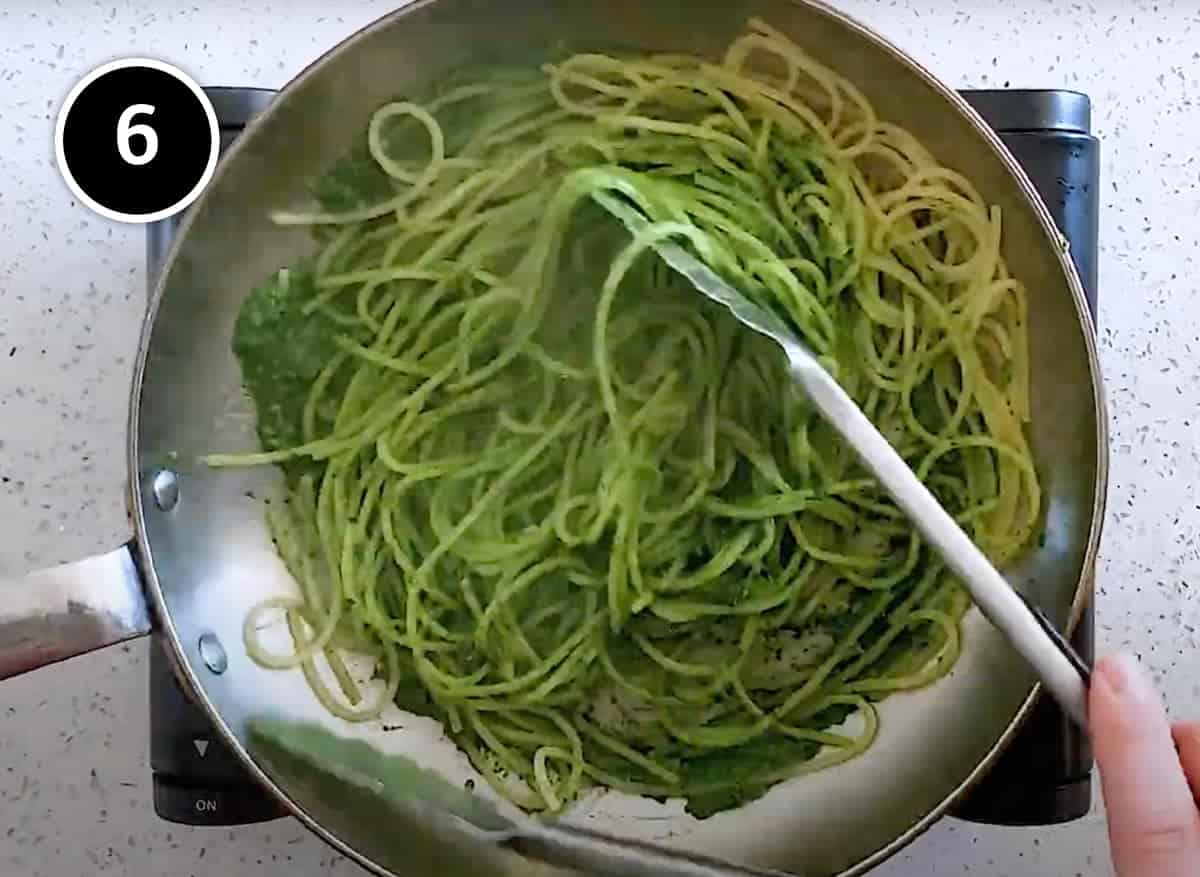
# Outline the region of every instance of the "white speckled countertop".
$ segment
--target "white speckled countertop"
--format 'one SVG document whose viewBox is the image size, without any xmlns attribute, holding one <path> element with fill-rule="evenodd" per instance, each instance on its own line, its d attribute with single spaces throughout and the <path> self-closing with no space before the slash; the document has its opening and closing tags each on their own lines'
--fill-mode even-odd
<svg viewBox="0 0 1200 877">
<path fill-rule="evenodd" d="M 1093 96 L 1095 129 L 1103 143 L 1101 246 L 1101 347 L 1112 417 L 1110 509 L 1098 578 L 1099 650 L 1136 650 L 1158 677 L 1176 714 L 1200 715 L 1200 685 L 1195 670 L 1200 592 L 1189 579 L 1200 567 L 1200 508 L 1190 481 L 1200 469 L 1200 379 L 1200 297 L 1196 259 L 1200 240 L 1200 166 L 1194 157 L 1200 137 L 1200 10 L 1190 1 L 943 0 L 841 0 L 841 5 L 922 59 L 947 82 L 961 86 L 1072 87 Z M 175 62 L 205 84 L 279 87 L 324 49 L 394 6 L 397 0 L 255 2 L 166 0 L 152 5 L 129 0 L 10 0 L 0 8 L 0 524 L 0 573 L 12 573 L 109 549 L 129 536 L 123 497 L 126 397 L 144 296 L 143 231 L 101 220 L 72 202 L 52 163 L 53 114 L 69 86 L 87 70 L 118 55 L 147 54 Z M 191 830 L 157 821 L 150 804 L 145 643 L 136 643 L 37 672 L 0 686 L 0 872 L 8 877 L 271 875 L 348 875 L 361 873 L 289 820 L 252 828 Z M 1054 829 L 984 829 L 946 820 L 877 873 L 881 875 L 1101 875 L 1110 873 L 1101 813 Z"/>
</svg>

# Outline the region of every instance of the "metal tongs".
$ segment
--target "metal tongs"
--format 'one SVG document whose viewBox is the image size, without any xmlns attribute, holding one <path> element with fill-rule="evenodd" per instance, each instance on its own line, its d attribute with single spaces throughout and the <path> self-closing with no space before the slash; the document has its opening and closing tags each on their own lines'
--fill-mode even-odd
<svg viewBox="0 0 1200 877">
<path fill-rule="evenodd" d="M 822 416 L 841 435 L 913 523 L 925 540 L 934 547 L 969 591 L 976 605 L 1036 672 L 1044 686 L 1079 726 L 1086 731 L 1090 668 L 1040 610 L 1001 575 L 809 349 L 777 315 L 749 300 L 681 246 L 663 240 L 652 245 L 658 256 L 708 298 L 726 307 L 741 323 L 776 342 L 787 355 L 791 377 L 801 386 Z M 592 198 L 636 235 L 650 224 L 643 214 L 627 200 L 612 193 L 593 193 Z"/>
</svg>

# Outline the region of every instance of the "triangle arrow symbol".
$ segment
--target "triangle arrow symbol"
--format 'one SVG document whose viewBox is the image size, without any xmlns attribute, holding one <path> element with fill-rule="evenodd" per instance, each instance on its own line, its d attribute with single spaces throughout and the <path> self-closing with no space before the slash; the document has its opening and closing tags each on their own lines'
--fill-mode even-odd
<svg viewBox="0 0 1200 877">
<path fill-rule="evenodd" d="M 201 738 L 194 738 L 193 744 L 202 759 L 206 756 L 210 744 L 209 740 Z"/>
</svg>

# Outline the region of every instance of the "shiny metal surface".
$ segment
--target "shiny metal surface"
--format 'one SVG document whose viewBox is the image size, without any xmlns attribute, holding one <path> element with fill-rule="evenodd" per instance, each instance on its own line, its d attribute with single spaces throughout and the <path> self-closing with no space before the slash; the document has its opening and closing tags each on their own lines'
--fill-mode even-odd
<svg viewBox="0 0 1200 877">
<path fill-rule="evenodd" d="M 250 120 L 266 108 L 276 93 L 273 89 L 234 87 L 205 87 L 204 91 L 213 104 L 218 123 L 222 154 Z M 152 294 L 156 286 L 160 271 L 167 257 L 176 232 L 183 218 L 181 214 L 146 225 L 146 261 L 147 295 Z"/>
<path fill-rule="evenodd" d="M 1087 729 L 1088 668 L 1027 597 L 1014 590 L 945 509 L 803 341 L 775 313 L 756 304 L 679 245 L 661 241 L 652 248 L 673 269 L 687 279 L 698 292 L 729 310 L 741 324 L 776 342 L 788 358 L 790 374 L 824 418 L 836 430 L 907 515 L 928 544 L 935 548 L 973 597 L 973 602 L 1035 671 L 1044 686 L 1081 728 Z M 649 222 L 631 205 L 607 193 L 592 197 L 636 235 L 647 228 Z"/>
<path fill-rule="evenodd" d="M 123 547 L 112 552 L 10 579 L 0 579 L 0 679 L 5 679 L 33 669 L 148 633 L 150 621 L 138 574 L 129 547 Z"/>
<path fill-rule="evenodd" d="M 163 511 L 168 511 L 174 508 L 179 498 L 178 479 L 174 472 L 168 469 L 162 469 L 154 477 L 151 488 L 156 506 Z"/>
<path fill-rule="evenodd" d="M 535 822 L 527 822 L 524 826 L 506 834 L 496 833 L 492 841 L 537 861 L 566 868 L 598 877 L 728 877 L 730 869 L 718 860 L 670 852 L 651 844 L 618 840 L 581 827 L 542 826 Z M 770 872 L 756 869 L 745 873 L 767 876 Z"/>
<path fill-rule="evenodd" d="M 983 89 L 970 91 L 970 102 L 994 130 L 1011 132 L 1024 130 L 1089 134 L 1091 126 L 1091 103 L 1087 95 L 1073 91 L 1057 89 L 1000 89 L 992 90 Z"/>
<path fill-rule="evenodd" d="M 208 670 L 218 675 L 224 673 L 228 668 L 228 657 L 218 637 L 212 633 L 206 633 L 201 635 L 198 641 L 198 651 L 201 661 Z"/>
<path fill-rule="evenodd" d="M 382 831 L 369 800 L 312 783 L 309 774 L 285 762 L 257 763 L 244 749 L 249 718 L 265 713 L 314 722 L 417 760 L 457 784 L 476 779 L 472 768 L 433 722 L 394 711 L 376 722 L 349 726 L 324 714 L 298 672 L 265 671 L 246 658 L 240 624 L 253 603 L 296 589 L 270 545 L 261 500 L 279 493 L 278 475 L 269 469 L 209 471 L 196 461 L 204 453 L 256 448 L 253 422 L 229 343 L 234 319 L 245 293 L 273 271 L 312 251 L 303 231 L 272 226 L 267 210 L 305 204 L 305 183 L 350 147 L 379 103 L 430 81 L 465 60 L 535 59 L 553 45 L 575 48 L 623 46 L 714 54 L 740 31 L 748 15 L 762 16 L 860 87 L 886 118 L 906 126 L 943 161 L 963 173 L 1004 212 L 1004 251 L 1013 273 L 1029 287 L 1034 412 L 1032 440 L 1047 499 L 1045 542 L 1005 574 L 1064 628 L 1074 623 L 1096 553 L 1106 482 L 1106 435 L 1099 374 L 1080 282 L 1049 216 L 1011 156 L 964 101 L 891 46 L 823 5 L 789 0 L 736 0 L 688 5 L 685 27 L 671 0 L 508 0 L 426 0 L 386 18 L 339 46 L 294 81 L 243 134 L 184 224 L 146 324 L 131 410 L 133 496 L 148 589 L 163 611 L 165 632 L 202 701 L 251 769 L 321 835 L 371 868 L 409 877 L 435 873 L 448 855 L 471 858 L 474 874 L 541 873 L 539 866 L 469 835 L 420 801 Z M 927 689 L 894 697 L 882 704 L 882 730 L 874 747 L 857 760 L 782 784 L 750 805 L 699 822 L 677 806 L 611 793 L 588 797 L 566 817 L 602 832 L 726 860 L 732 875 L 747 866 L 809 874 L 860 873 L 916 836 L 980 775 L 1030 705 L 1035 682 L 1000 634 L 973 610 L 964 621 L 965 652 L 951 675 Z M 182 500 L 170 513 L 156 508 L 151 479 L 167 460 L 177 473 Z M 228 671 L 218 676 L 205 670 L 197 645 L 204 632 L 217 634 L 227 651 Z"/>
</svg>

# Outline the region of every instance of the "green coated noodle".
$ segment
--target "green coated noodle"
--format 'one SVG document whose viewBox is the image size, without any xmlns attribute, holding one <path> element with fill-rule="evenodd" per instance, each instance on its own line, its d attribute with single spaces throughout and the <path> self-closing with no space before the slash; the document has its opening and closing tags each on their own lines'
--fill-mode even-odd
<svg viewBox="0 0 1200 877">
<path fill-rule="evenodd" d="M 536 67 L 454 76 L 428 98 L 388 102 L 369 119 L 359 152 L 316 185 L 317 205 L 274 215 L 281 224 L 311 226 L 319 244 L 311 261 L 283 270 L 245 303 L 237 348 L 265 441 L 260 452 L 208 456 L 209 466 L 280 465 L 288 500 L 270 508 L 270 531 L 299 591 L 257 605 L 244 620 L 247 654 L 266 668 L 301 670 L 320 703 L 343 721 L 374 721 L 393 701 L 408 709 L 415 691 L 495 791 L 527 810 L 559 812 L 594 786 L 687 801 L 701 813 L 745 803 L 774 783 L 833 766 L 866 750 L 880 731 L 876 700 L 936 682 L 958 657 L 967 598 L 899 510 L 790 382 L 781 353 L 689 289 L 652 251 L 670 239 L 791 324 L 994 562 L 1013 560 L 1035 537 L 1043 509 L 1027 433 L 1030 411 L 1026 292 L 1001 259 L 1002 217 L 959 172 L 942 166 L 910 133 L 881 118 L 862 92 L 766 24 L 756 20 L 719 60 L 680 55 L 576 54 Z M 600 193 L 634 202 L 650 223 L 632 239 L 592 201 Z M 253 380 L 252 353 L 291 364 L 314 355 L 276 381 Z M 280 618 L 293 644 L 284 655 L 264 645 Z M 349 654 L 374 660 L 373 681 L 356 678 Z"/>
</svg>

